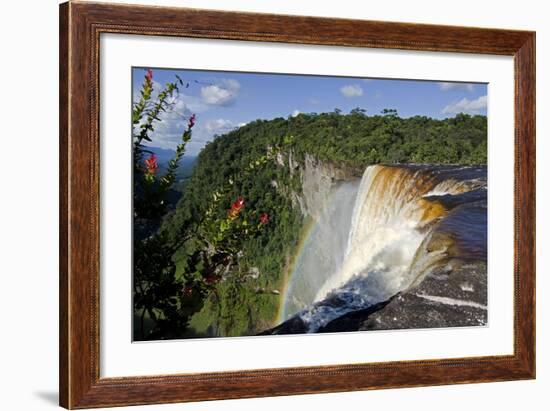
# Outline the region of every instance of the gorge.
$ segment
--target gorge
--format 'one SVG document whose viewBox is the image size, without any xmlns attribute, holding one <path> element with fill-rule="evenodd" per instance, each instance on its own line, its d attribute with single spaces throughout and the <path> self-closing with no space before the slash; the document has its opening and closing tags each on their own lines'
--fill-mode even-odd
<svg viewBox="0 0 550 411">
<path fill-rule="evenodd" d="M 219 189 L 231 181 L 214 213 L 221 218 L 227 215 L 227 209 L 236 198 L 244 199 L 244 213 L 254 219 L 261 213 L 269 213 L 269 222 L 257 237 L 244 240 L 234 264 L 205 299 L 197 302 L 199 310 L 193 313 L 181 335 L 186 338 L 435 327 L 474 326 L 487 324 L 487 274 L 486 263 L 487 215 L 486 117 L 462 115 L 440 120 L 419 116 L 404 119 L 393 115 L 371 116 L 355 113 L 344 115 L 334 112 L 255 121 L 214 139 L 201 151 L 177 207 L 164 220 L 162 230 L 168 242 L 177 242 L 180 234 L 199 222 Z M 190 242 L 177 249 L 172 258 L 176 268 L 176 284 L 192 278 L 190 252 L 194 244 Z M 282 147 L 272 159 L 249 175 L 241 174 L 249 165 L 266 156 L 273 147 Z"/>
</svg>

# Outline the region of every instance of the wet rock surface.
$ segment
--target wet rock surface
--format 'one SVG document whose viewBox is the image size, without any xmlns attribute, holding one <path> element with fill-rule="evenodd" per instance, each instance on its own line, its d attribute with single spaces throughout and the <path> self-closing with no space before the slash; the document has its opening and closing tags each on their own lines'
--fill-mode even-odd
<svg viewBox="0 0 550 411">
<path fill-rule="evenodd" d="M 295 316 L 273 328 L 262 332 L 257 335 L 272 335 L 295 334 L 300 334 L 307 333 L 308 329 L 307 325 L 299 316 Z"/>
<path fill-rule="evenodd" d="M 386 301 L 375 304 L 368 308 L 367 309 L 351 312 L 340 317 L 332 321 L 320 328 L 317 332 L 321 333 L 338 332 L 342 332 L 359 330 L 366 319 L 380 310 L 384 309 L 389 304 L 400 295 L 397 295 Z"/>
<path fill-rule="evenodd" d="M 427 276 L 418 286 L 399 294 L 383 308 L 365 318 L 356 330 L 381 330 L 415 328 L 428 328 L 474 326 L 487 325 L 487 286 L 486 263 L 480 262 L 460 263 L 455 261 Z M 451 269 L 451 264 L 462 264 L 457 268 Z"/>
</svg>

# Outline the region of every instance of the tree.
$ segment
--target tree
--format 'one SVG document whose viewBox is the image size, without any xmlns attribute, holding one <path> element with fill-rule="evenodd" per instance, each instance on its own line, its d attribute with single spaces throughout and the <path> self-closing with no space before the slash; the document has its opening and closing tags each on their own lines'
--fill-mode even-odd
<svg viewBox="0 0 550 411">
<path fill-rule="evenodd" d="M 398 115 L 398 114 L 397 110 L 393 109 L 384 108 L 381 112 L 384 116 L 397 117 Z"/>
</svg>

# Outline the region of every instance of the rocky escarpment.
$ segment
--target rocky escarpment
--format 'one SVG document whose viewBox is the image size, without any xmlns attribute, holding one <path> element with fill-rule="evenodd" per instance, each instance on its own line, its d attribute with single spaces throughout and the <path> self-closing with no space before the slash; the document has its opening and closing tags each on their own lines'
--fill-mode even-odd
<svg viewBox="0 0 550 411">
<path fill-rule="evenodd" d="M 486 265 L 482 262 L 471 262 L 467 263 L 456 261 L 451 264 L 460 265 L 453 269 L 450 265 L 434 271 L 423 279 L 418 286 L 394 296 L 378 309 L 367 312 L 350 313 L 332 321 L 318 331 L 320 332 L 334 332 L 353 329 L 361 331 L 405 329 L 416 328 L 430 328 L 476 326 L 487 324 L 487 298 Z"/>
<path fill-rule="evenodd" d="M 294 190 L 279 186 L 277 182 L 272 182 L 279 190 L 290 197 L 296 207 L 298 207 L 303 216 L 308 216 L 316 220 L 320 217 L 327 202 L 327 201 L 337 185 L 342 182 L 359 178 L 362 173 L 361 169 L 338 165 L 323 161 L 310 154 L 305 154 L 303 160 L 298 160 L 293 152 L 291 151 L 287 153 L 279 153 L 277 156 L 277 164 L 282 167 L 287 167 L 291 178 L 299 182 L 298 186 Z"/>
</svg>

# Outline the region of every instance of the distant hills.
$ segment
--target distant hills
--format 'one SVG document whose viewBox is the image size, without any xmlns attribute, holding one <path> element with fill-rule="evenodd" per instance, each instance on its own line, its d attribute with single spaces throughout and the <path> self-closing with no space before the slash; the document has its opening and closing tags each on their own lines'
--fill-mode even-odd
<svg viewBox="0 0 550 411">
<path fill-rule="evenodd" d="M 164 148 L 146 146 L 145 149 L 146 150 L 153 153 L 157 156 L 157 160 L 159 167 L 160 171 L 163 172 L 166 170 L 168 163 L 175 155 L 175 151 L 170 149 L 162 149 Z M 177 180 L 185 179 L 190 177 L 197 160 L 197 157 L 195 156 L 184 155 L 182 159 L 179 161 L 179 165 L 176 176 Z"/>
</svg>

